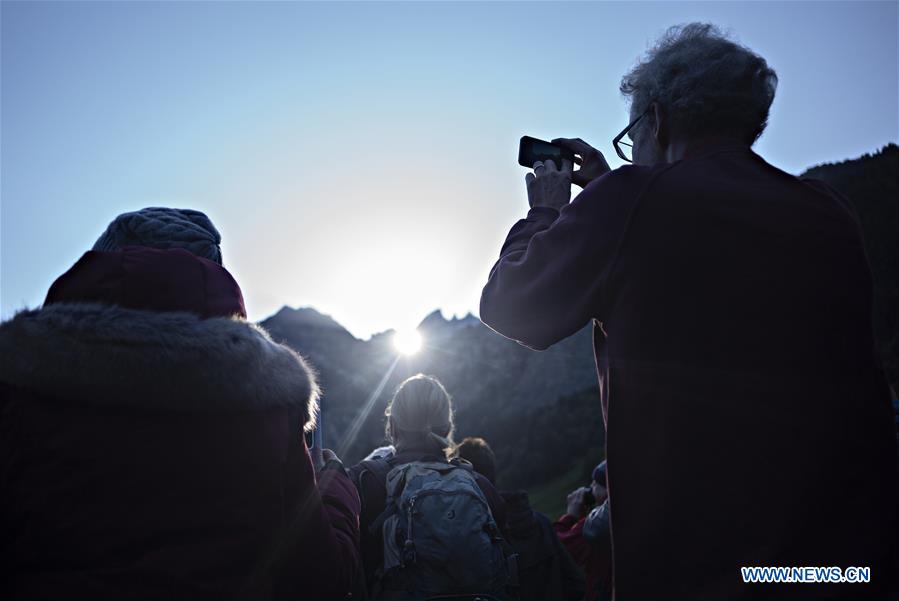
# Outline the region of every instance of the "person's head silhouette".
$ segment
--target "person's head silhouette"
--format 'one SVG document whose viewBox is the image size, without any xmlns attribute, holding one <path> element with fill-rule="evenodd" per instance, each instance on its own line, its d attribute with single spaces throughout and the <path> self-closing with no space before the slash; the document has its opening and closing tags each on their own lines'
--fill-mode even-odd
<svg viewBox="0 0 899 601">
<path fill-rule="evenodd" d="M 399 452 L 404 450 L 433 451 L 438 454 L 446 454 L 453 446 L 452 434 L 454 428 L 451 397 L 437 378 L 430 376 L 419 374 L 405 380 L 398 389 L 386 410 L 387 419 L 386 436 Z"/>
<path fill-rule="evenodd" d="M 631 101 L 629 129 L 624 131 L 633 143 L 631 162 L 640 165 L 649 165 L 660 162 L 672 162 L 681 158 L 686 149 L 727 139 L 746 145 L 752 145 L 765 128 L 777 85 L 777 76 L 764 59 L 750 50 L 730 40 L 715 26 L 705 23 L 692 23 L 670 28 L 638 64 L 621 79 L 620 92 Z"/>
</svg>

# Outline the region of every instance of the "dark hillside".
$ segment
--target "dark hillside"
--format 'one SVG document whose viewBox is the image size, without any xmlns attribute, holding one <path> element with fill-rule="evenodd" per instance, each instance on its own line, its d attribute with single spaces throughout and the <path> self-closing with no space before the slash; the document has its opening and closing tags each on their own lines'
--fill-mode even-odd
<svg viewBox="0 0 899 601">
<path fill-rule="evenodd" d="M 894 391 L 899 393 L 899 145 L 889 144 L 873 155 L 867 154 L 857 159 L 813 167 L 804 172 L 801 176 L 821 180 L 846 196 L 856 208 L 866 239 L 866 245 L 875 283 L 874 316 L 875 333 L 881 350 L 889 380 Z"/>
</svg>

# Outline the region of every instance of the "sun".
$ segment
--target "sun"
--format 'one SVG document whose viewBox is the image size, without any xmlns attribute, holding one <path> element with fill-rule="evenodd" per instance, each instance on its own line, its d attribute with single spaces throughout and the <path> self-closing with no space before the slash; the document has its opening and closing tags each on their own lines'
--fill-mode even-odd
<svg viewBox="0 0 899 601">
<path fill-rule="evenodd" d="M 422 345 L 422 336 L 416 329 L 410 330 L 403 330 L 396 332 L 393 338 L 393 342 L 394 346 L 399 353 L 408 356 L 413 355 L 421 349 Z"/>
</svg>

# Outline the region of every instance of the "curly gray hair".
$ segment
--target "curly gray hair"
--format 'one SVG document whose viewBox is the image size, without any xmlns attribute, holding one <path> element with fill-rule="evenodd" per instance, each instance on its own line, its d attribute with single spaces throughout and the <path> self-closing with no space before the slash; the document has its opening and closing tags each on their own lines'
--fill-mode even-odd
<svg viewBox="0 0 899 601">
<path fill-rule="evenodd" d="M 636 66 L 621 79 L 620 92 L 631 100 L 632 114 L 640 115 L 655 101 L 681 132 L 688 137 L 712 133 L 735 135 L 751 144 L 760 136 L 766 125 L 778 80 L 775 72 L 762 57 L 730 40 L 716 26 L 705 23 L 690 23 L 669 28 Z"/>
</svg>

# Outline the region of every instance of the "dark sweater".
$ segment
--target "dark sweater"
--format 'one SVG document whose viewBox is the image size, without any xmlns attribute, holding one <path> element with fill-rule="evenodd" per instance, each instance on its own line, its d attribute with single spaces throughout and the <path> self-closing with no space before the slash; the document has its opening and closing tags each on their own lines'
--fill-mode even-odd
<svg viewBox="0 0 899 601">
<path fill-rule="evenodd" d="M 858 222 L 848 202 L 820 183 L 803 181 L 770 165 L 745 146 L 708 148 L 673 164 L 620 167 L 593 182 L 561 212 L 539 207 L 513 226 L 481 297 L 481 318 L 489 327 L 534 349 L 544 349 L 593 322 L 601 401 L 607 424 L 607 452 L 617 601 L 653 599 L 743 599 L 764 592 L 767 599 L 882 598 L 895 583 L 899 534 L 899 489 L 896 445 L 885 378 L 876 359 L 871 322 L 872 283 Z M 740 566 L 871 566 L 872 582 L 866 585 L 743 585 Z"/>
</svg>

